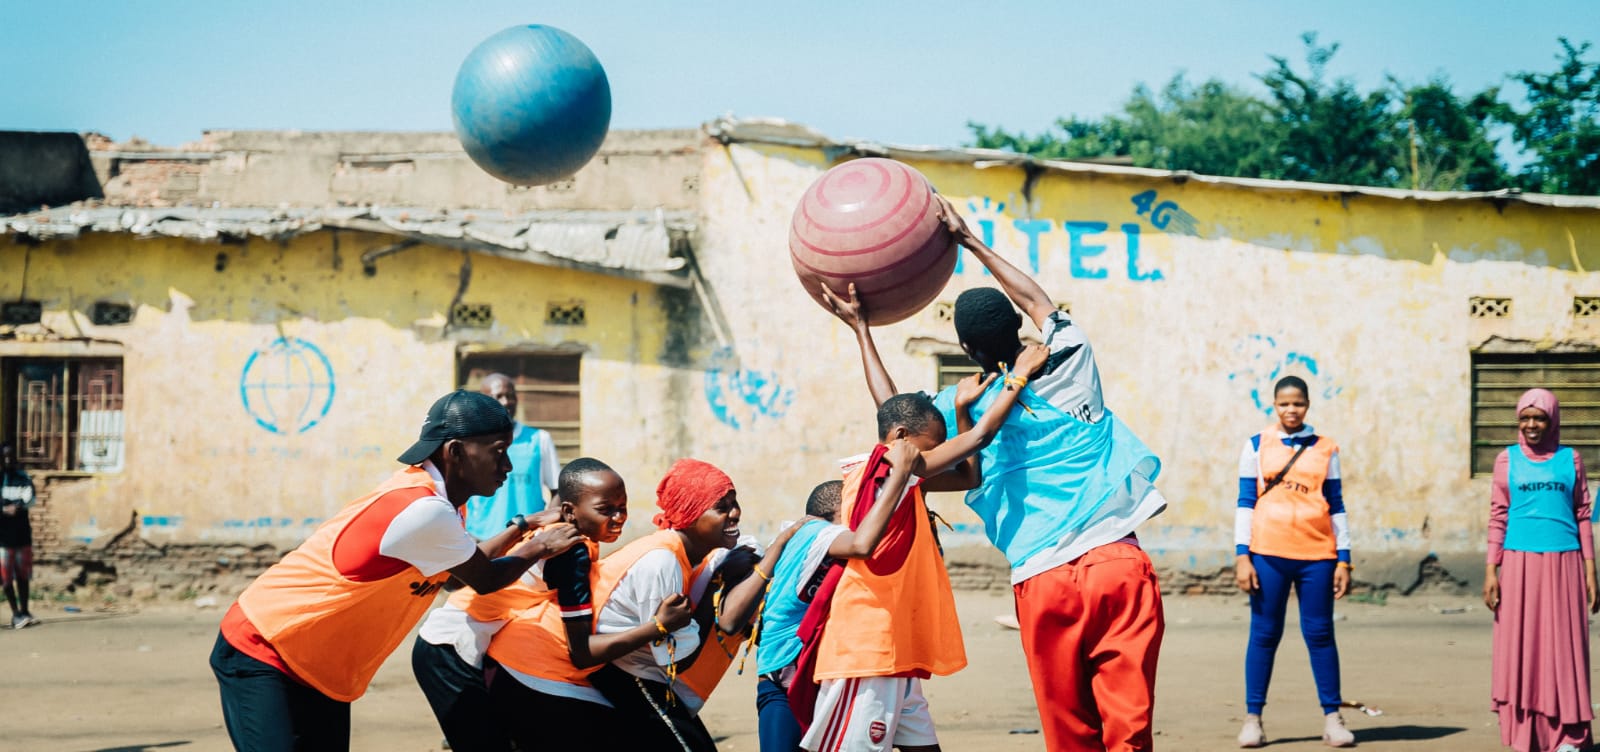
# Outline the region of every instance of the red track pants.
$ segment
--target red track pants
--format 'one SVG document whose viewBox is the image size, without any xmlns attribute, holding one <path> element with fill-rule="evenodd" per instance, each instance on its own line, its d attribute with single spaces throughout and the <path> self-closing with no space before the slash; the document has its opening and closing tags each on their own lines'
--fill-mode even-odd
<svg viewBox="0 0 1600 752">
<path fill-rule="evenodd" d="M 1082 556 L 1014 586 L 1018 623 L 1049 751 L 1107 750 L 1111 752 L 1143 752 L 1153 749 L 1152 718 L 1157 662 L 1164 626 L 1162 603 L 1153 566 L 1143 549 L 1129 543 L 1117 542 L 1094 548 Z"/>
</svg>

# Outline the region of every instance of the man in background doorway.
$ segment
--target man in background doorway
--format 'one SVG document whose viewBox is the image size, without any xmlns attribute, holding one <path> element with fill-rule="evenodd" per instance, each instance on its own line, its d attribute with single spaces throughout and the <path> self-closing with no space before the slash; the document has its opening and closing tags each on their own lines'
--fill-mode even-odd
<svg viewBox="0 0 1600 752">
<path fill-rule="evenodd" d="M 554 499 L 560 472 L 560 462 L 551 436 L 548 432 L 523 423 L 518 418 L 518 398 L 514 379 L 502 373 L 492 373 L 481 380 L 480 391 L 499 402 L 510 414 L 515 424 L 512 442 L 507 451 L 513 467 L 506 481 L 493 496 L 475 496 L 468 503 L 467 530 L 475 539 L 483 540 L 500 533 L 519 515 L 530 516 L 545 509 L 547 499 Z"/>
</svg>

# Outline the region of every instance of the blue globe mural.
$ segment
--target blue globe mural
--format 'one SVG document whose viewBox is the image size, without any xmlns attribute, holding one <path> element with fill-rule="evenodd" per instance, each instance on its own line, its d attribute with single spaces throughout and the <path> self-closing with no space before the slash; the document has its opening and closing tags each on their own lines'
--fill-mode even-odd
<svg viewBox="0 0 1600 752">
<path fill-rule="evenodd" d="M 328 359 L 316 346 L 302 339 L 281 337 L 251 354 L 244 367 L 240 383 L 240 393 L 245 409 L 261 428 L 274 433 L 288 435 L 302 433 L 317 425 L 329 413 L 335 393 L 334 374 Z"/>
</svg>

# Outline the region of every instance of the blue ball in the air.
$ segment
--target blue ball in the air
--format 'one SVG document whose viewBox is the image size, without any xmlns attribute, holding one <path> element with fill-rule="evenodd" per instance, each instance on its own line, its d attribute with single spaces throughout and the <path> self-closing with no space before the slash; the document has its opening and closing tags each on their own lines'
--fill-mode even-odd
<svg viewBox="0 0 1600 752">
<path fill-rule="evenodd" d="M 599 149 L 609 129 L 611 98 L 607 75 L 590 49 L 570 33 L 550 26 L 530 25 L 510 27 L 486 39 L 468 54 L 457 75 L 451 96 L 454 130 L 470 158 L 488 173 L 507 182 L 522 185 L 540 185 L 570 177 L 589 161 Z"/>
</svg>

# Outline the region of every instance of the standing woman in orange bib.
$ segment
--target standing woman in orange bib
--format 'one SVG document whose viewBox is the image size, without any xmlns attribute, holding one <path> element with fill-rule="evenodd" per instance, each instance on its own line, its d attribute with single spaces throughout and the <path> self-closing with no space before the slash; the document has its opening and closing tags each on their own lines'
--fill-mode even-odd
<svg viewBox="0 0 1600 752">
<path fill-rule="evenodd" d="M 1344 507 L 1338 445 L 1326 436 L 1319 436 L 1304 419 L 1309 408 L 1309 387 L 1303 379 L 1288 375 L 1274 385 L 1275 422 L 1247 440 L 1241 453 L 1235 528 L 1237 585 L 1250 595 L 1251 625 L 1246 657 L 1246 719 L 1238 737 L 1240 747 L 1260 747 L 1264 742 L 1262 716 L 1277 648 L 1283 635 L 1290 588 L 1295 591 L 1299 606 L 1301 629 L 1308 651 L 1324 720 L 1323 741 L 1331 747 L 1348 747 L 1355 743 L 1341 716 L 1340 672 L 1333 622 L 1333 603 L 1348 592 L 1352 573 L 1349 530 Z"/>
</svg>

